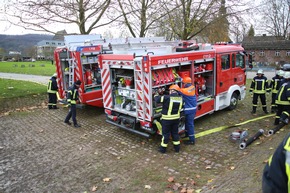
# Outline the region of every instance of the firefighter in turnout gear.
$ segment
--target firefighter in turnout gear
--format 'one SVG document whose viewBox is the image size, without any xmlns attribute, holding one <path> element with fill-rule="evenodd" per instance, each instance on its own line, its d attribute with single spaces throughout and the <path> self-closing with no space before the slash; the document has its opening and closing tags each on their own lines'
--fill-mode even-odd
<svg viewBox="0 0 290 193">
<path fill-rule="evenodd" d="M 284 77 L 285 80 L 284 80 L 282 85 L 279 90 L 277 94 L 276 100 L 275 102 L 277 106 L 277 110 L 275 120 L 274 125 L 278 125 L 280 121 L 286 124 L 288 124 L 289 120 L 290 108 L 290 72 L 285 72 Z"/>
<path fill-rule="evenodd" d="M 185 77 L 182 81 L 183 85 L 184 83 L 184 88 L 181 88 L 180 90 L 180 94 L 182 95 L 184 103 L 184 107 L 185 123 L 185 128 L 186 136 L 190 137 L 189 138 L 189 140 L 184 142 L 184 144 L 189 145 L 193 145 L 195 144 L 194 125 L 194 118 L 196 113 L 196 109 L 197 103 L 195 92 L 195 87 L 196 86 L 192 85 L 192 79 L 189 77 Z"/>
<path fill-rule="evenodd" d="M 275 77 L 273 77 L 270 83 L 270 86 L 269 86 L 271 89 L 272 93 L 271 110 L 272 113 L 276 112 L 277 108 L 277 105 L 275 103 L 276 97 L 279 89 L 282 84 L 284 73 L 284 71 L 283 70 L 279 70 L 278 72 L 277 70 L 277 73 Z"/>
<path fill-rule="evenodd" d="M 252 100 L 253 105 L 252 112 L 250 113 L 255 114 L 256 112 L 258 100 L 258 98 L 259 96 L 262 104 L 263 111 L 267 114 L 268 114 L 266 103 L 266 95 L 265 97 L 266 92 L 269 93 L 270 93 L 270 87 L 269 89 L 267 78 L 264 76 L 263 71 L 264 70 L 259 69 L 256 76 L 253 79 L 250 88 L 250 93 L 252 97 L 253 95 L 253 102 Z"/>
<path fill-rule="evenodd" d="M 169 88 L 169 95 L 160 96 L 158 95 L 154 96 L 154 100 L 158 103 L 162 103 L 162 109 L 161 114 L 162 114 L 161 118 L 162 124 L 162 139 L 161 144 L 159 148 L 159 152 L 164 153 L 166 153 L 166 149 L 168 145 L 170 137 L 171 136 L 175 151 L 175 152 L 179 152 L 180 148 L 180 141 L 178 132 L 178 128 L 180 116 L 180 111 L 183 107 L 183 101 L 182 97 L 177 93 L 180 89 L 178 85 L 171 85 Z"/>
<path fill-rule="evenodd" d="M 57 104 L 57 94 L 58 90 L 57 81 L 57 75 L 55 72 L 50 79 L 48 83 L 47 89 L 48 97 L 48 109 L 58 109 Z"/>
<path fill-rule="evenodd" d="M 76 104 L 77 104 L 79 99 L 78 97 L 79 95 L 78 90 L 82 82 L 79 80 L 78 79 L 70 89 L 69 89 L 67 98 L 68 104 L 68 105 L 70 108 L 70 109 L 66 117 L 64 122 L 69 125 L 71 125 L 70 121 L 70 118 L 72 118 L 74 126 L 75 127 L 77 128 L 81 126 L 77 123 L 76 116 Z"/>
<path fill-rule="evenodd" d="M 262 189 L 263 193 L 289 193 L 290 191 L 289 178 L 290 180 L 290 133 L 288 133 L 288 134 L 283 140 L 277 148 L 274 153 L 269 159 L 267 164 L 265 165 L 262 178 Z"/>
</svg>

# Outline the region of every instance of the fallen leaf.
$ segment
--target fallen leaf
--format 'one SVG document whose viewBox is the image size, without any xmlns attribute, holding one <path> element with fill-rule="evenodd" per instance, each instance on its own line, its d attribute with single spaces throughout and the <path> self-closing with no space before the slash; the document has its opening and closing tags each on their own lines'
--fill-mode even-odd
<svg viewBox="0 0 290 193">
<path fill-rule="evenodd" d="M 194 189 L 187 189 L 187 193 L 193 193 L 194 191 Z"/>
<path fill-rule="evenodd" d="M 151 189 L 151 186 L 149 185 L 145 185 L 145 189 Z"/>
<path fill-rule="evenodd" d="M 209 183 L 213 181 L 213 179 L 209 179 L 208 182 Z"/>
<path fill-rule="evenodd" d="M 273 150 L 275 148 L 271 147 L 270 146 L 269 150 Z"/>
<path fill-rule="evenodd" d="M 202 190 L 203 189 L 198 189 L 194 192 L 196 193 L 200 193 Z"/>
<path fill-rule="evenodd" d="M 236 168 L 233 166 L 231 166 L 230 169 L 233 170 Z"/>
<path fill-rule="evenodd" d="M 187 193 L 187 192 L 186 188 L 182 188 L 180 192 L 181 193 Z"/>
<path fill-rule="evenodd" d="M 111 180 L 111 178 L 104 178 L 103 181 L 106 182 L 110 182 Z"/>
<path fill-rule="evenodd" d="M 97 186 L 93 186 L 91 190 L 93 192 L 97 190 Z"/>
<path fill-rule="evenodd" d="M 174 182 L 174 177 L 169 177 L 168 180 L 168 182 Z"/>
<path fill-rule="evenodd" d="M 206 166 L 205 170 L 206 169 L 207 170 L 211 169 L 211 166 Z"/>
<path fill-rule="evenodd" d="M 191 180 L 191 185 L 196 185 L 196 182 L 193 180 Z"/>
<path fill-rule="evenodd" d="M 200 175 L 196 175 L 196 178 L 200 178 L 201 176 Z"/>
<path fill-rule="evenodd" d="M 268 159 L 266 160 L 264 160 L 263 163 L 268 163 Z"/>
</svg>

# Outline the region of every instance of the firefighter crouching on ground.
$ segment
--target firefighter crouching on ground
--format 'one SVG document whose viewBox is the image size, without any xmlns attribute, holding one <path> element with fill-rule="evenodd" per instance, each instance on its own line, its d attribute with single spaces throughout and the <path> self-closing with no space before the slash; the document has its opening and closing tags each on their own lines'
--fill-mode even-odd
<svg viewBox="0 0 290 193">
<path fill-rule="evenodd" d="M 262 189 L 263 193 L 289 193 L 290 191 L 290 182 L 289 184 L 290 176 L 290 133 L 288 133 L 288 134 L 283 140 L 277 148 L 274 153 L 269 159 L 268 162 L 264 168 L 262 180 Z"/>
<path fill-rule="evenodd" d="M 253 79 L 250 88 L 250 93 L 252 97 L 253 95 L 253 102 L 252 100 L 253 106 L 251 113 L 255 115 L 258 101 L 258 97 L 260 97 L 260 98 L 262 105 L 263 110 L 265 114 L 268 114 L 266 103 L 266 99 L 265 92 L 270 93 L 270 89 L 268 86 L 268 82 L 266 77 L 264 76 L 263 71 L 264 70 L 259 69 L 256 76 Z"/>
<path fill-rule="evenodd" d="M 162 103 L 161 119 L 162 129 L 162 139 L 161 144 L 159 148 L 159 152 L 164 153 L 166 153 L 166 149 L 168 145 L 171 134 L 173 144 L 174 146 L 175 152 L 179 152 L 180 148 L 180 141 L 178 132 L 178 128 L 180 116 L 180 111 L 183 107 L 183 101 L 182 97 L 177 93 L 180 89 L 178 85 L 171 85 L 169 88 L 169 95 L 166 95 L 162 96 L 156 95 L 154 96 L 154 100 L 158 103 Z"/>
<path fill-rule="evenodd" d="M 58 109 L 57 104 L 57 94 L 58 90 L 57 81 L 57 75 L 55 72 L 50 79 L 48 83 L 47 89 L 48 97 L 48 109 Z"/>
<path fill-rule="evenodd" d="M 189 77 L 185 77 L 182 81 L 183 85 L 184 83 L 184 88 L 181 88 L 180 90 L 180 94 L 182 95 L 184 103 L 185 124 L 185 128 L 186 136 L 190 137 L 189 138 L 189 140 L 185 141 L 184 144 L 189 145 L 193 145 L 195 144 L 194 125 L 194 118 L 196 113 L 196 109 L 197 103 L 195 92 L 195 87 L 196 86 L 192 85 L 192 79 Z"/>
<path fill-rule="evenodd" d="M 275 103 L 276 97 L 280 87 L 282 84 L 284 73 L 284 71 L 283 70 L 279 70 L 278 72 L 277 70 L 277 73 L 272 79 L 270 83 L 270 84 L 269 88 L 270 86 L 272 93 L 271 110 L 272 114 L 273 113 L 277 111 L 277 105 Z"/>
<path fill-rule="evenodd" d="M 276 100 L 275 102 L 277 106 L 277 110 L 275 120 L 274 125 L 278 125 L 280 121 L 286 124 L 288 124 L 289 120 L 290 108 L 290 72 L 285 72 L 284 77 L 285 80 L 284 80 L 282 85 L 279 90 L 277 94 Z"/>
<path fill-rule="evenodd" d="M 76 116 L 76 104 L 77 104 L 79 99 L 78 97 L 79 95 L 78 90 L 82 82 L 79 80 L 77 80 L 71 88 L 69 88 L 67 99 L 68 105 L 70 108 L 70 109 L 65 119 L 64 123 L 71 125 L 70 118 L 72 118 L 74 126 L 75 128 L 82 127 L 77 123 Z"/>
</svg>

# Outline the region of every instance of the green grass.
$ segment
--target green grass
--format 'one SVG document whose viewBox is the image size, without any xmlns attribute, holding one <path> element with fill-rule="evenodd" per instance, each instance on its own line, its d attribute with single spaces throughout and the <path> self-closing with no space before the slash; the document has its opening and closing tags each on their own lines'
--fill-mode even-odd
<svg viewBox="0 0 290 193">
<path fill-rule="evenodd" d="M 0 79 L 0 88 L 2 88 L 0 94 L 0 99 L 9 99 L 13 98 L 37 95 L 41 94 L 45 94 L 47 90 L 45 85 L 43 85 L 27 81 L 23 81 L 6 79 Z"/>
<path fill-rule="evenodd" d="M 56 68 L 54 64 L 52 66 L 51 61 L 37 61 L 35 62 L 0 62 L 0 72 L 12 73 L 27 74 L 37 75 L 50 76 L 54 73 L 56 72 Z"/>
</svg>

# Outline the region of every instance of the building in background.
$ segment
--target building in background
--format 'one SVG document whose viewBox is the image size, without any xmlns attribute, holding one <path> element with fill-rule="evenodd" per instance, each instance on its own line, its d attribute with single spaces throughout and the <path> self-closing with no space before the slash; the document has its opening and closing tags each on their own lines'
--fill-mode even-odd
<svg viewBox="0 0 290 193">
<path fill-rule="evenodd" d="M 253 57 L 254 64 L 258 67 L 268 66 L 272 66 L 278 68 L 282 65 L 286 63 L 290 63 L 290 40 L 286 40 L 282 37 L 270 36 L 266 36 L 265 34 L 261 36 L 258 36 L 244 37 L 242 44 L 245 50 L 248 52 L 252 53 Z"/>
<path fill-rule="evenodd" d="M 37 43 L 37 60 L 53 60 L 53 53 L 56 47 L 64 46 L 65 45 L 64 40 L 64 36 L 67 35 L 67 32 L 64 30 L 57 32 L 55 36 L 54 36 L 52 40 L 43 40 Z"/>
</svg>

